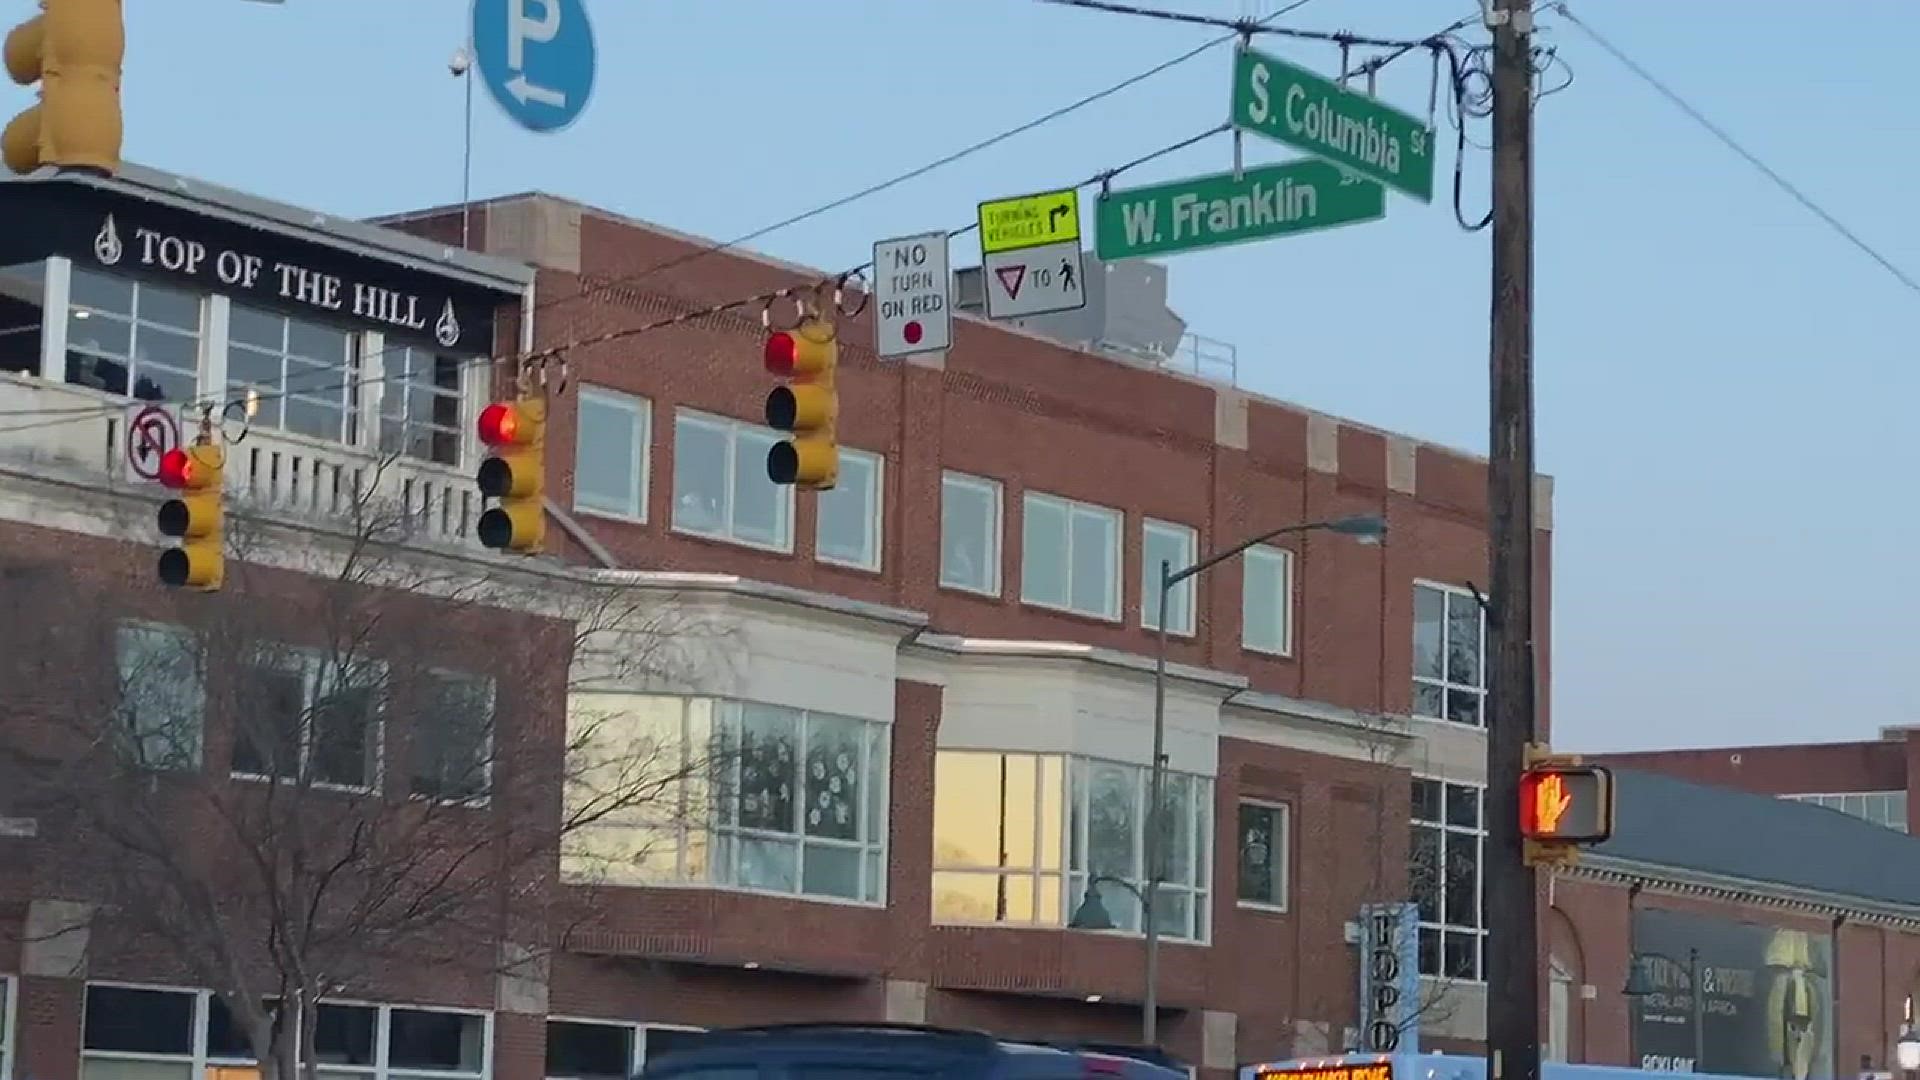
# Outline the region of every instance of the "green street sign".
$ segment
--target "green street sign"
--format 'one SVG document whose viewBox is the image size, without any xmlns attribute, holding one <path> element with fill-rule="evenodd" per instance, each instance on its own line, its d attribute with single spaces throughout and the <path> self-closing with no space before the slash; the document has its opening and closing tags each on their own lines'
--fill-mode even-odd
<svg viewBox="0 0 1920 1080">
<path fill-rule="evenodd" d="M 1269 138 L 1356 171 L 1422 201 L 1431 202 L 1435 169 L 1433 129 L 1413 116 L 1387 106 L 1370 96 L 1351 90 L 1306 69 L 1248 48 L 1236 51 L 1230 122 L 1237 128 Z"/>
<path fill-rule="evenodd" d="M 1104 262 L 1255 241 L 1383 218 L 1386 190 L 1379 184 L 1320 160 L 1306 159 L 1278 165 L 1245 169 L 1238 180 L 1230 173 L 1198 177 L 1147 187 L 1103 193 L 1096 204 L 1095 254 Z"/>
</svg>

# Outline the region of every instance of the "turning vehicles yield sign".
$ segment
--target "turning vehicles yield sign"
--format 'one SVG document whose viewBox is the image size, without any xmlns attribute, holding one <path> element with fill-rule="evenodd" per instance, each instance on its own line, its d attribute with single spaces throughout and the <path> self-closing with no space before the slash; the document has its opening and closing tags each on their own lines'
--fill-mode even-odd
<svg viewBox="0 0 1920 1080">
<path fill-rule="evenodd" d="M 1078 309 L 1086 305 L 1077 189 L 1055 191 L 979 203 L 979 222 L 987 315 L 997 319 L 1024 317 Z"/>
</svg>

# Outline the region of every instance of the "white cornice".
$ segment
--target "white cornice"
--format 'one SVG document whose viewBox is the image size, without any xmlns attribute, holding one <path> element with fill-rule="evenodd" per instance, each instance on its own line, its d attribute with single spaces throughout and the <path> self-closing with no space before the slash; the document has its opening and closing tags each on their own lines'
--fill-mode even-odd
<svg viewBox="0 0 1920 1080">
<path fill-rule="evenodd" d="M 1555 870 L 1556 876 L 1601 881 L 1628 887 L 1636 885 L 1663 893 L 1759 905 L 1808 914 L 1897 927 L 1907 930 L 1920 930 L 1920 907 L 1828 892 L 1586 852 L 1576 866 Z"/>
</svg>

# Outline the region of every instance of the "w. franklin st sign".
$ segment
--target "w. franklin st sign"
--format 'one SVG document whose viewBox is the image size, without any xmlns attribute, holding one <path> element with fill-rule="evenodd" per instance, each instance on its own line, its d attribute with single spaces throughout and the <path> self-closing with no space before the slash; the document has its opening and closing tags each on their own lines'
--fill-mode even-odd
<svg viewBox="0 0 1920 1080">
<path fill-rule="evenodd" d="M 1102 194 L 1096 205 L 1096 254 L 1106 262 L 1249 242 L 1381 219 L 1384 215 L 1385 194 L 1382 185 L 1322 161 L 1309 159 L 1274 166 L 1244 169 L 1240 176 L 1224 173 Z"/>
<path fill-rule="evenodd" d="M 0 183 L 0 218 L 9 226 L 0 232 L 0 266 L 28 262 L 52 255 L 67 255 L 80 268 L 150 279 L 194 292 L 223 294 L 235 302 L 340 325 L 381 332 L 396 344 L 413 344 L 458 355 L 484 355 L 493 352 L 495 316 L 503 306 L 519 304 L 520 295 L 503 287 L 489 287 L 423 260 L 280 231 L 77 182 Z"/>
<path fill-rule="evenodd" d="M 1285 144 L 1352 170 L 1420 200 L 1431 202 L 1435 170 L 1433 129 L 1416 118 L 1299 66 L 1244 47 L 1236 53 L 1230 115 L 1233 126 Z"/>
</svg>

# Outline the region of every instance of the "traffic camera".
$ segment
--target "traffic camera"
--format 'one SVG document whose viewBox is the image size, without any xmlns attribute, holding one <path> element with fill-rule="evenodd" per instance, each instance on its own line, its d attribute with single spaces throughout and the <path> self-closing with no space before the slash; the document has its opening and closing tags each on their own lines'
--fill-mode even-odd
<svg viewBox="0 0 1920 1080">
<path fill-rule="evenodd" d="M 769 449 L 766 468 L 771 482 L 819 491 L 831 490 L 837 482 L 839 458 L 837 439 L 838 402 L 836 384 L 837 332 L 833 322 L 817 317 L 806 317 L 795 330 L 775 332 L 766 342 L 764 353 L 765 370 L 791 381 L 770 391 L 765 403 L 765 418 L 768 425 L 791 436 Z"/>
<path fill-rule="evenodd" d="M 40 0 L 43 13 L 15 27 L 4 40 L 4 67 L 13 80 L 22 85 L 40 84 L 40 102 L 13 117 L 0 135 L 0 158 L 13 173 L 24 174 L 46 165 L 88 170 L 111 176 L 119 170 L 123 131 L 120 88 L 125 42 L 121 0 Z"/>
<path fill-rule="evenodd" d="M 220 590 L 224 577 L 223 523 L 225 451 L 205 434 L 188 447 L 171 449 L 162 456 L 158 477 L 162 485 L 181 494 L 161 504 L 157 515 L 159 532 L 178 543 L 161 554 L 158 565 L 159 581 L 168 587 L 186 587 L 208 592 Z"/>
<path fill-rule="evenodd" d="M 477 480 L 482 496 L 500 500 L 480 516 L 476 529 L 481 542 L 487 548 L 529 555 L 542 551 L 545 531 L 545 498 L 544 433 L 547 415 L 546 398 L 524 395 L 512 401 L 492 402 L 479 414 L 478 435 L 491 452 L 479 465 Z"/>
</svg>

